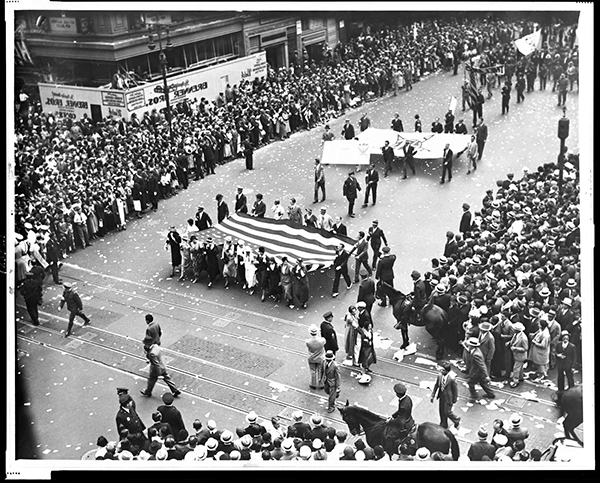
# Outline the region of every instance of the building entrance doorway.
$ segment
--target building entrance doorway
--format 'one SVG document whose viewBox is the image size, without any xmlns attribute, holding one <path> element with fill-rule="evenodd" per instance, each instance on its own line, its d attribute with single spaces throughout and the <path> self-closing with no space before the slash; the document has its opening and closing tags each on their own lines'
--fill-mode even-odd
<svg viewBox="0 0 600 483">
<path fill-rule="evenodd" d="M 287 67 L 285 42 L 279 44 L 265 48 L 266 54 L 266 59 L 268 63 L 273 69 L 277 70 L 282 67 Z"/>
</svg>

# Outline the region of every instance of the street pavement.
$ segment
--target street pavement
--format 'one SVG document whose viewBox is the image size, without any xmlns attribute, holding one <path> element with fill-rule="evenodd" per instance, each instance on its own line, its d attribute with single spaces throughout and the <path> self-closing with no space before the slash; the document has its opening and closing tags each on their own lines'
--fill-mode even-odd
<svg viewBox="0 0 600 483">
<path fill-rule="evenodd" d="M 16 300 L 17 378 L 24 390 L 16 399 L 18 457 L 37 460 L 81 460 L 100 435 L 117 440 L 115 417 L 118 407 L 116 387 L 128 387 L 147 426 L 166 386 L 159 382 L 151 399 L 140 396 L 148 370 L 141 344 L 145 329 L 144 315 L 151 312 L 163 328 L 163 346 L 172 378 L 184 393 L 175 401 L 189 430 L 194 419 L 215 419 L 221 428 L 243 427 L 245 414 L 254 409 L 265 420 L 278 413 L 286 425 L 295 409 L 303 410 L 306 418 L 319 411 L 333 427 L 347 429 L 338 413 L 325 413 L 326 394 L 308 388 L 305 340 L 311 323 L 319 324 L 324 311 L 332 310 L 341 348 L 337 362 L 343 359 L 343 316 L 349 304 L 356 302 L 357 285 L 331 298 L 332 273 L 325 271 L 309 275 L 311 297 L 307 309 L 291 309 L 246 293 L 238 286 L 225 290 L 221 281 L 208 290 L 205 278 L 196 284 L 170 277 L 170 253 L 163 248 L 169 225 L 174 224 L 182 231 L 200 204 L 216 219 L 216 193 L 222 193 L 232 210 L 237 185 L 243 186 L 251 204 L 257 192 L 263 193 L 268 209 L 277 197 L 285 207 L 293 196 L 303 206 L 312 206 L 312 172 L 315 157 L 320 157 L 322 126 L 256 150 L 253 171 L 246 171 L 243 159 L 234 160 L 169 200 L 161 201 L 158 211 L 128 222 L 127 231 L 111 234 L 64 260 L 61 279 L 77 282 L 91 326 L 76 326 L 72 337 L 64 339 L 68 314 L 57 310 L 62 288 L 48 281 L 41 310 L 41 327 L 31 326 L 20 295 Z M 440 160 L 416 162 L 417 174 L 404 180 L 397 170 L 380 182 L 377 205 L 355 210 L 356 218 L 346 217 L 347 203 L 341 193 L 348 166 L 325 166 L 328 213 L 343 216 L 351 237 L 377 217 L 397 258 L 395 286 L 406 293 L 412 289 L 411 270 L 428 271 L 431 258 L 442 255 L 446 230 L 457 231 L 464 201 L 476 212 L 486 191 L 512 171 L 518 179 L 525 167 L 532 171 L 542 164 L 555 161 L 558 153 L 557 123 L 562 114 L 551 91 L 529 93 L 521 106 L 512 101 L 510 114 L 502 117 L 498 91 L 483 107 L 490 135 L 476 173 L 468 175 L 465 160 L 455 161 L 452 182 L 440 185 Z M 409 328 L 417 352 L 399 361 L 393 359 L 402 341 L 389 308 L 373 307 L 378 359 L 370 385 L 358 385 L 355 368 L 342 367 L 341 403 L 359 404 L 387 417 L 398 407 L 392 387 L 399 380 L 406 382 L 416 421 L 438 422 L 437 405 L 429 403 L 429 388 L 435 377 L 435 345 L 423 328 Z M 460 399 L 456 407 L 463 420 L 458 436 L 463 455 L 482 424 L 490 431 L 494 418 L 508 420 L 513 411 L 520 412 L 531 434 L 527 447 L 545 450 L 562 427 L 556 423 L 559 415 L 551 399 L 554 387 L 526 383 L 516 389 L 496 385 L 497 400 L 469 402 L 463 375 L 459 371 Z M 460 99 L 461 74 L 437 73 L 417 83 L 411 91 L 373 101 L 328 123 L 338 139 L 346 117 L 357 127 L 361 114 L 367 112 L 375 128 L 388 128 L 396 111 L 411 132 L 414 115 L 419 112 L 426 132 L 435 117 L 443 118 L 452 94 Z M 566 144 L 578 151 L 578 92 L 567 97 L 570 136 Z M 470 134 L 471 112 L 463 113 Z M 358 173 L 359 182 L 364 185 L 363 173 Z"/>
</svg>

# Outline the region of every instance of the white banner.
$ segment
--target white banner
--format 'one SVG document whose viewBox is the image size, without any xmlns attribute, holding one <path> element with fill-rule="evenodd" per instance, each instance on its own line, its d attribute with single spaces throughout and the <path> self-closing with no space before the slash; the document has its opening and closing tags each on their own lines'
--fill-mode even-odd
<svg viewBox="0 0 600 483">
<path fill-rule="evenodd" d="M 452 96 L 450 100 L 449 107 L 449 109 L 454 115 L 457 105 L 458 102 L 456 97 Z"/>
<path fill-rule="evenodd" d="M 535 32 L 519 39 L 515 40 L 515 45 L 522 54 L 526 56 L 530 54 L 536 50 L 540 50 L 541 48 L 542 37 L 541 36 L 541 29 Z"/>
<path fill-rule="evenodd" d="M 333 140 L 324 142 L 321 160 L 322 164 L 349 165 L 368 165 L 370 160 L 370 147 L 367 143 L 355 140 Z"/>
</svg>

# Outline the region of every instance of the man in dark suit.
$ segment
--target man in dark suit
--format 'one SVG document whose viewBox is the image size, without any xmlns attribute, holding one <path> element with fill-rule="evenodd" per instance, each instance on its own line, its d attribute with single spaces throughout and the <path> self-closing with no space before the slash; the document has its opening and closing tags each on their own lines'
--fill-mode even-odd
<svg viewBox="0 0 600 483">
<path fill-rule="evenodd" d="M 309 423 L 302 421 L 303 417 L 303 412 L 298 410 L 293 413 L 292 416 L 294 423 L 288 426 L 287 436 L 291 438 L 292 437 L 296 437 L 305 440 L 308 436 L 312 430 Z"/>
<path fill-rule="evenodd" d="M 337 335 L 332 323 L 333 315 L 331 311 L 327 311 L 323 316 L 323 320 L 320 326 L 321 335 L 326 341 L 324 348 L 327 351 L 331 351 L 335 354 L 339 349 Z"/>
<path fill-rule="evenodd" d="M 440 373 L 437 377 L 435 384 L 433 388 L 430 400 L 433 403 L 435 397 L 439 400 L 440 425 L 447 429 L 448 426 L 448 418 L 454 423 L 454 427 L 458 429 L 461 419 L 452 410 L 453 405 L 457 402 L 458 392 L 455 374 L 451 370 L 451 364 L 445 360 L 439 363 Z"/>
<path fill-rule="evenodd" d="M 411 142 L 406 142 L 403 148 L 404 155 L 403 162 L 403 179 L 407 179 L 407 165 L 411 170 L 414 176 L 416 172 L 414 165 L 414 157 L 416 150 Z"/>
<path fill-rule="evenodd" d="M 147 428 L 136 411 L 136 406 L 134 401 L 128 393 L 128 389 L 122 388 L 117 388 L 117 392 L 120 406 L 116 416 L 117 434 L 120 434 L 123 429 L 127 429 L 129 432 L 131 443 L 141 448 L 142 448 L 146 440 L 143 431 Z"/>
<path fill-rule="evenodd" d="M 260 218 L 264 218 L 266 211 L 266 205 L 263 200 L 263 196 L 260 192 L 255 195 L 256 199 L 252 209 L 251 216 Z"/>
<path fill-rule="evenodd" d="M 467 203 L 463 203 L 462 208 L 463 208 L 463 212 L 459 226 L 459 231 L 463 234 L 464 238 L 468 238 L 470 234 L 471 230 L 472 221 L 472 215 L 470 211 L 470 205 Z"/>
<path fill-rule="evenodd" d="M 412 416 L 413 401 L 407 394 L 407 390 L 405 385 L 401 383 L 397 383 L 394 387 L 394 391 L 398 399 L 398 410 L 391 415 L 391 419 L 396 419 L 401 423 L 402 429 L 401 438 L 405 436 L 414 426 L 415 422 Z"/>
<path fill-rule="evenodd" d="M 395 155 L 393 149 L 389 144 L 389 141 L 386 140 L 384 145 L 382 149 L 383 158 L 385 163 L 384 173 L 384 177 L 388 177 L 388 172 L 392 170 L 392 163 L 394 160 Z"/>
<path fill-rule="evenodd" d="M 350 255 L 346 249 L 345 251 L 344 245 L 340 244 L 336 249 L 337 256 L 334 260 L 334 265 L 335 273 L 332 294 L 335 298 L 339 293 L 339 286 L 340 278 L 343 277 L 348 289 L 351 289 L 352 283 L 348 271 L 348 260 Z"/>
<path fill-rule="evenodd" d="M 443 255 L 446 257 L 450 257 L 456 253 L 457 253 L 458 249 L 458 245 L 455 239 L 455 234 L 451 231 L 447 231 L 446 236 L 447 238 L 446 243 L 444 247 L 444 251 Z"/>
<path fill-rule="evenodd" d="M 227 204 L 223 199 L 223 195 L 221 194 L 217 194 L 216 198 L 217 204 L 217 218 L 219 224 L 229 216 L 229 209 Z"/>
<path fill-rule="evenodd" d="M 340 386 L 341 377 L 339 368 L 335 360 L 335 352 L 328 350 L 325 356 L 324 379 L 324 389 L 328 396 L 328 405 L 327 412 L 331 413 L 335 411 L 335 401 L 339 394 L 341 389 Z"/>
<path fill-rule="evenodd" d="M 359 314 L 362 314 L 364 312 L 370 315 L 371 310 L 373 305 L 375 301 L 375 283 L 368 273 L 363 272 L 361 275 L 361 280 L 358 293 L 357 300 L 357 306 L 359 309 Z M 362 311 L 360 309 L 363 304 L 366 310 Z M 359 320 L 359 326 L 360 324 L 360 318 Z"/>
<path fill-rule="evenodd" d="M 335 222 L 333 226 L 333 231 L 337 234 L 345 236 L 347 236 L 347 229 L 346 225 L 342 223 L 342 217 L 338 216 L 337 216 L 335 220 Z"/>
<path fill-rule="evenodd" d="M 397 132 L 403 132 L 404 130 L 402 121 L 400 118 L 398 113 L 397 112 L 391 122 L 391 129 Z"/>
<path fill-rule="evenodd" d="M 373 220 L 372 225 L 368 230 L 367 241 L 370 241 L 370 244 L 373 251 L 372 269 L 375 269 L 377 262 L 379 259 L 380 250 L 382 242 L 382 240 L 386 247 L 388 244 L 387 240 L 383 231 L 379 226 L 378 220 Z"/>
<path fill-rule="evenodd" d="M 565 392 L 564 380 L 566 374 L 569 388 L 574 387 L 573 367 L 577 358 L 575 345 L 570 342 L 570 333 L 566 330 L 561 331 L 561 341 L 556 348 L 557 368 L 557 384 L 558 388 L 557 395 L 560 396 Z"/>
<path fill-rule="evenodd" d="M 46 259 L 49 264 L 51 271 L 54 283 L 57 284 L 61 284 L 62 282 L 59 277 L 59 268 L 62 263 L 58 264 L 61 258 L 60 248 L 54 238 L 54 235 L 51 235 L 46 244 Z"/>
<path fill-rule="evenodd" d="M 442 175 L 440 183 L 443 184 L 445 183 L 445 178 L 447 172 L 448 175 L 448 181 L 452 181 L 452 164 L 453 152 L 450 148 L 450 145 L 447 143 L 445 146 L 443 154 L 443 166 Z"/>
<path fill-rule="evenodd" d="M 434 122 L 432 123 L 431 128 L 431 132 L 436 133 L 442 133 L 444 128 L 439 119 L 440 118 L 436 118 Z"/>
<path fill-rule="evenodd" d="M 355 216 L 353 212 L 354 204 L 359 192 L 361 189 L 360 185 L 356 179 L 353 171 L 348 173 L 348 176 L 344 183 L 343 188 L 343 194 L 347 199 L 349 203 L 348 208 L 348 214 L 351 218 Z"/>
<path fill-rule="evenodd" d="M 162 415 L 159 411 L 155 411 L 152 415 L 152 417 L 154 424 L 147 429 L 155 428 L 160 436 L 161 431 L 164 427 L 165 434 L 169 435 L 173 435 L 173 431 L 169 423 L 162 421 Z"/>
<path fill-rule="evenodd" d="M 481 160 L 485 144 L 487 140 L 488 134 L 488 127 L 484 122 L 484 118 L 480 118 L 480 123 L 476 132 L 476 139 L 478 150 L 478 160 Z"/>
<path fill-rule="evenodd" d="M 243 188 L 240 186 L 238 186 L 235 201 L 235 213 L 247 213 L 248 211 L 247 200 L 246 195 L 243 194 Z"/>
<path fill-rule="evenodd" d="M 204 207 L 199 206 L 197 212 L 195 216 L 195 223 L 199 231 L 202 231 L 212 227 L 212 221 L 209 215 L 204 211 Z"/>
<path fill-rule="evenodd" d="M 370 193 L 372 193 L 373 205 L 375 205 L 377 200 L 377 189 L 379 178 L 379 173 L 375 168 L 372 162 L 367 169 L 365 177 L 365 182 L 366 186 L 364 202 L 362 206 L 363 208 L 367 207 L 369 200 Z"/>
<path fill-rule="evenodd" d="M 471 461 L 482 461 L 484 456 L 486 456 L 491 460 L 493 460 L 495 455 L 496 449 L 493 445 L 487 442 L 488 434 L 487 430 L 481 426 L 477 434 L 478 438 L 477 442 L 471 444 L 467 454 Z"/>
<path fill-rule="evenodd" d="M 358 234 L 358 239 L 354 247 L 353 251 L 355 251 L 354 283 L 359 283 L 359 273 L 361 265 L 365 267 L 370 277 L 372 271 L 368 263 L 368 243 L 366 239 L 364 231 L 360 230 Z"/>
<path fill-rule="evenodd" d="M 448 110 L 447 114 L 446 112 L 445 118 L 444 133 L 453 133 L 454 131 L 454 123 L 455 117 L 452 111 Z"/>
<path fill-rule="evenodd" d="M 168 392 L 163 394 L 162 398 L 164 405 L 159 406 L 156 410 L 162 414 L 162 421 L 165 423 L 169 423 L 173 431 L 173 435 L 179 435 L 179 433 L 182 429 L 186 429 L 182 416 L 179 410 L 174 406 L 173 407 L 174 395 Z"/>
<path fill-rule="evenodd" d="M 355 131 L 353 125 L 351 124 L 349 119 L 346 119 L 346 120 L 341 133 L 345 140 L 350 140 L 354 139 L 355 135 Z"/>
<path fill-rule="evenodd" d="M 375 275 L 375 279 L 379 282 L 385 282 L 393 287 L 394 276 L 393 267 L 396 260 L 396 255 L 390 253 L 390 248 L 386 245 L 382 251 L 383 255 L 382 256 L 377 264 Z M 380 294 L 379 298 L 381 299 L 378 305 L 385 307 L 387 304 L 387 296 Z"/>
</svg>

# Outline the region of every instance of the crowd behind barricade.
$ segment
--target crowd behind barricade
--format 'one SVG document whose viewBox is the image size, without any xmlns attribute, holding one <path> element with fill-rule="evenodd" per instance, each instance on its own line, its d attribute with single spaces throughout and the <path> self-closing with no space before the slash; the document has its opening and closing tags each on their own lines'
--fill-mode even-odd
<svg viewBox="0 0 600 483">
<path fill-rule="evenodd" d="M 512 40 L 534 30 L 533 22 L 507 23 L 501 20 L 447 21 L 426 21 L 417 28 L 417 34 L 409 27 L 374 29 L 367 27 L 360 36 L 323 50 L 323 58 L 318 65 L 305 54 L 297 54 L 289 69 L 269 70 L 266 78 L 243 81 L 240 85 L 229 86 L 217 100 L 203 99 L 196 103 L 183 102 L 172 108 L 172 139 L 168 130 L 164 112 L 152 111 L 130 121 L 106 118 L 97 123 L 87 117 L 74 121 L 43 112 L 39 103 L 29 103 L 26 95 L 19 95 L 17 103 L 15 154 L 15 231 L 27 240 L 16 253 L 21 266 L 28 266 L 29 247 L 39 233 L 43 235 L 37 242 L 43 255 L 49 238 L 53 238 L 62 258 L 110 232 L 126 229 L 128 217 L 141 217 L 146 210 L 157 210 L 159 202 L 188 187 L 189 182 L 213 174 L 219 165 L 241 156 L 251 159 L 253 150 L 304 129 L 310 129 L 364 102 L 404 88 L 408 89 L 423 76 L 442 67 L 449 68 L 476 53 L 484 53 L 490 62 L 508 62 L 517 57 Z M 544 29 L 544 58 L 566 70 L 569 61 L 577 61 L 577 48 L 574 44 L 573 27 L 553 26 Z M 17 283 L 23 281 L 25 270 L 17 269 Z"/>
<path fill-rule="evenodd" d="M 97 438 L 98 449 L 93 453 L 91 459 L 101 460 L 138 461 L 152 460 L 165 461 L 172 460 L 189 462 L 238 461 L 258 462 L 275 460 L 282 461 L 360 461 L 386 462 L 403 461 L 452 461 L 451 457 L 438 451 L 431 453 L 426 447 L 416 448 L 409 443 L 402 443 L 395 454 L 389 455 L 380 444 L 372 448 L 367 445 L 362 437 L 349 436 L 347 431 L 333 428 L 318 412 L 306 419 L 302 411 L 294 411 L 290 425 L 285 425 L 277 415 L 268 420 L 260 418 L 255 411 L 250 411 L 235 429 L 221 427 L 213 418 L 204 422 L 196 418 L 191 425 L 174 404 L 174 398 L 169 392 L 162 396 L 163 403 L 151 415 L 153 424 L 147 427 L 136 411 L 136 403 L 125 388 L 118 388 L 120 407 L 116 418 L 119 441 L 110 441 L 102 435 Z M 482 425 L 477 432 L 477 441 L 471 444 L 467 452 L 459 457 L 458 461 L 488 461 L 509 462 L 540 461 L 543 451 L 528 444 L 529 430 L 521 425 L 522 417 L 514 412 L 506 422 L 496 418 L 492 424 L 493 431 L 491 435 Z"/>
</svg>

